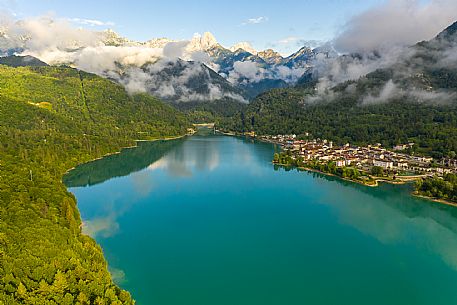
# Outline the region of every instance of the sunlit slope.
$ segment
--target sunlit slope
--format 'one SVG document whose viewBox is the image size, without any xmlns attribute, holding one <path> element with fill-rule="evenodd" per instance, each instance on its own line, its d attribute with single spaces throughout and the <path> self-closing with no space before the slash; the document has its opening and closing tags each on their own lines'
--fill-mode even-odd
<svg viewBox="0 0 457 305">
<path fill-rule="evenodd" d="M 189 125 L 182 114 L 156 99 L 146 95 L 129 96 L 122 87 L 102 78 L 65 67 L 12 68 L 0 65 L 0 304 L 132 304 L 130 295 L 113 284 L 101 250 L 92 239 L 81 234 L 81 221 L 74 198 L 66 189 L 61 180 L 63 172 L 78 164 L 135 144 L 134 140 L 183 135 Z"/>
</svg>

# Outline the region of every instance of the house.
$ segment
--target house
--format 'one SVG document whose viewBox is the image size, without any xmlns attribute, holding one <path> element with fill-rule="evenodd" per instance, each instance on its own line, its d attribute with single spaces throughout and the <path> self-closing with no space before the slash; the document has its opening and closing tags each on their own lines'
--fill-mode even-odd
<svg viewBox="0 0 457 305">
<path fill-rule="evenodd" d="M 388 160 L 384 160 L 376 159 L 374 160 L 373 161 L 373 165 L 376 166 L 381 167 L 385 169 L 393 169 L 394 166 L 392 161 Z"/>
<path fill-rule="evenodd" d="M 338 167 L 342 167 L 346 166 L 346 160 L 337 160 L 336 162 L 336 166 Z"/>
<path fill-rule="evenodd" d="M 406 162 L 399 161 L 395 162 L 395 167 L 402 169 L 407 169 L 408 167 L 408 163 Z"/>
<path fill-rule="evenodd" d="M 408 146 L 404 144 L 400 144 L 395 146 L 394 147 L 393 149 L 397 151 L 402 151 L 407 149 L 408 147 Z"/>
</svg>

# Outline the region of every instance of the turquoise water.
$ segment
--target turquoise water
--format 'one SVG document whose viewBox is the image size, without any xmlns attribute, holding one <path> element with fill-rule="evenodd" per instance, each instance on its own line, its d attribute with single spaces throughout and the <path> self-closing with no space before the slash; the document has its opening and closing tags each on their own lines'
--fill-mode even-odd
<svg viewBox="0 0 457 305">
<path fill-rule="evenodd" d="M 415 198 L 409 195 L 411 186 L 382 185 L 378 188 L 371 188 L 312 173 L 274 168 L 270 162 L 275 149 L 273 145 L 224 136 L 207 135 L 166 142 L 143 143 L 137 148 L 79 167 L 65 178 L 65 182 L 77 197 L 86 232 L 95 238 L 102 246 L 116 282 L 131 293 L 139 305 L 227 305 L 364 304 L 402 305 L 423 304 L 457 304 L 457 209 Z"/>
</svg>

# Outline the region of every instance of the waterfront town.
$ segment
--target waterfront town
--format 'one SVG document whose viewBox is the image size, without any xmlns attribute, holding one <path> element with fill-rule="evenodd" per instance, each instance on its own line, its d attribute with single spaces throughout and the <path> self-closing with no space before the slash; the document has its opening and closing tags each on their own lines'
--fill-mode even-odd
<svg viewBox="0 0 457 305">
<path fill-rule="evenodd" d="M 278 135 L 276 136 L 261 136 L 259 139 L 280 145 L 283 151 L 288 152 L 293 159 L 300 158 L 306 163 L 311 161 L 323 163 L 334 162 L 337 167 L 353 167 L 366 172 L 370 172 L 373 167 L 378 167 L 387 172 L 396 173 L 401 173 L 412 176 L 416 175 L 435 175 L 442 176 L 449 173 L 457 173 L 457 160 L 451 159 L 444 159 L 437 161 L 430 157 L 409 155 L 405 152 L 415 144 L 411 143 L 397 145 L 391 149 L 387 149 L 380 144 L 369 145 L 364 147 L 353 146 L 348 143 L 342 146 L 336 146 L 331 141 L 319 139 L 307 140 L 299 140 L 296 135 Z"/>
</svg>

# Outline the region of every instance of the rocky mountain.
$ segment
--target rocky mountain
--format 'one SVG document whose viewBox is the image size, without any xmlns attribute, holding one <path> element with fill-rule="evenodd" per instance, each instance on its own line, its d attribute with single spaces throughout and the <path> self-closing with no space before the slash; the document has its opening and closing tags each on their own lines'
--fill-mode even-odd
<svg viewBox="0 0 457 305">
<path fill-rule="evenodd" d="M 173 103 L 177 103 L 186 102 L 191 103 L 212 101 L 215 102 L 222 100 L 232 100 L 240 102 L 247 103 L 247 97 L 244 91 L 235 86 L 228 81 L 203 63 L 178 59 L 177 61 L 161 60 L 153 64 L 144 65 L 140 71 L 126 69 L 121 77 L 120 82 L 128 84 L 132 81 L 132 75 L 138 75 L 140 72 L 144 81 L 144 87 L 146 91 L 153 95 L 157 96 L 166 101 Z"/>
<path fill-rule="evenodd" d="M 108 29 L 108 30 L 98 33 L 100 37 L 101 43 L 102 43 L 107 46 L 116 46 L 114 47 L 123 46 L 131 46 L 138 45 L 138 43 L 130 40 L 126 38 L 122 37 L 112 30 Z"/>
<path fill-rule="evenodd" d="M 317 53 L 315 52 L 311 49 L 305 46 L 306 47 L 303 47 L 299 50 L 286 58 L 283 59 L 282 64 L 288 67 L 293 68 L 304 68 L 309 67 L 312 60 L 314 60 Z"/>
<path fill-rule="evenodd" d="M 190 41 L 186 48 L 186 51 L 190 53 L 195 52 L 205 52 L 214 48 L 221 47 L 221 46 L 217 41 L 213 34 L 209 32 L 206 32 L 202 35 L 196 34 Z"/>
<path fill-rule="evenodd" d="M 309 72 L 317 55 L 324 51 L 320 50 L 313 50 L 307 47 L 302 48 L 288 57 L 284 57 L 279 53 L 271 49 L 258 52 L 248 42 L 243 42 L 236 44 L 230 48 L 226 48 L 219 43 L 212 33 L 207 32 L 202 35 L 195 35 L 191 40 L 182 42 L 165 38 L 153 39 L 139 45 L 154 48 L 163 49 L 168 45 L 183 43 L 183 52 L 180 57 L 183 60 L 193 61 L 194 57 L 205 58 L 205 65 L 224 78 L 231 83 L 231 87 L 239 91 L 236 95 L 251 99 L 259 94 L 272 89 L 279 88 L 283 88 L 294 85 L 301 79 L 303 75 Z M 326 50 L 325 57 L 330 55 Z M 131 45 L 131 41 L 126 44 Z M 334 52 L 331 56 L 336 56 Z M 228 87 L 226 83 L 223 87 Z M 183 100 L 179 98 L 176 100 Z"/>
<path fill-rule="evenodd" d="M 254 55 L 257 55 L 257 51 L 252 47 L 252 45 L 247 42 L 242 42 L 236 44 L 229 49 L 231 52 L 235 52 L 239 50 L 248 52 Z"/>
<path fill-rule="evenodd" d="M 277 52 L 272 49 L 268 49 L 263 51 L 257 53 L 257 55 L 269 64 L 277 65 L 282 63 L 284 59 L 279 52 Z"/>
<path fill-rule="evenodd" d="M 295 85 L 305 72 L 310 69 L 317 53 L 306 47 L 289 56 L 285 57 L 271 49 L 259 52 L 246 42 L 241 42 L 229 48 L 223 47 L 211 33 L 207 32 L 202 35 L 196 34 L 190 41 L 180 41 L 163 38 L 153 39 L 143 43 L 133 42 L 118 35 L 112 31 L 105 31 L 103 43 L 107 45 L 120 46 L 131 46 L 163 49 L 168 46 L 182 44 L 183 51 L 179 59 L 190 61 L 194 61 L 194 57 L 206 58 L 205 65 L 224 78 L 231 84 L 224 84 L 221 88 L 231 88 L 227 91 L 235 94 L 235 96 L 244 98 L 237 100 L 251 99 L 263 92 L 276 88 L 283 88 Z M 177 95 L 172 97 L 175 101 L 182 101 L 182 96 L 187 92 L 201 94 L 198 89 L 192 88 L 183 87 L 183 90 L 177 90 L 176 85 L 180 82 L 175 82 L 173 86 L 165 85 L 169 90 L 172 86 Z M 168 68 L 160 73 L 159 80 L 170 81 L 172 75 L 164 76 L 172 70 Z M 151 91 L 163 98 L 170 99 L 159 94 L 164 91 L 156 88 Z M 202 87 L 213 87 L 210 82 Z M 174 67 L 183 67 L 182 61 Z M 208 81 L 208 78 L 198 77 L 202 81 Z M 208 95 L 210 99 L 215 95 Z M 202 90 L 208 93 L 210 90 Z"/>
</svg>

